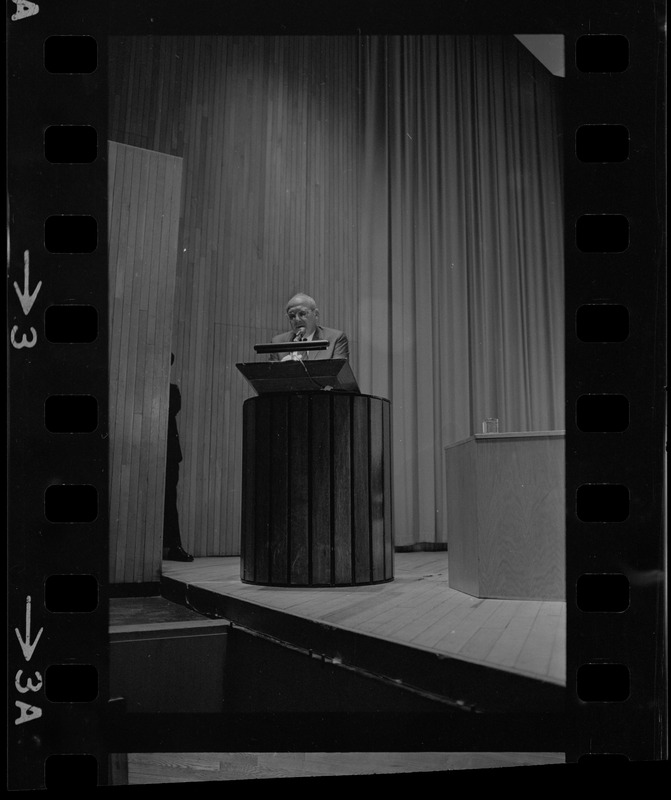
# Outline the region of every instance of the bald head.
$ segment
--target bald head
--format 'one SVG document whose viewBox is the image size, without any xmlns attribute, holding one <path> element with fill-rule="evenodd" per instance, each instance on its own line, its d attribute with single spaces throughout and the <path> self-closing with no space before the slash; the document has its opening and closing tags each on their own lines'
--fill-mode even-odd
<svg viewBox="0 0 671 800">
<path fill-rule="evenodd" d="M 304 336 L 310 336 L 315 330 L 317 326 L 319 318 L 319 311 L 313 298 L 303 293 L 298 293 L 289 300 L 286 307 L 286 312 L 293 330 L 297 332 L 300 327 L 304 329 Z"/>
<path fill-rule="evenodd" d="M 302 293 L 298 293 L 289 300 L 286 306 L 287 312 L 294 306 L 303 305 L 313 310 L 317 310 L 316 302 L 313 298 L 306 294 Z"/>
</svg>

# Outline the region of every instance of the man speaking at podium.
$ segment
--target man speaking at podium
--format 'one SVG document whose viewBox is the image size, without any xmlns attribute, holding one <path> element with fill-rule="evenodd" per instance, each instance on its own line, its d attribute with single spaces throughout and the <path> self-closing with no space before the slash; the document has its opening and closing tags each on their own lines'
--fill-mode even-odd
<svg viewBox="0 0 671 800">
<path fill-rule="evenodd" d="M 286 311 L 291 326 L 291 330 L 273 337 L 272 342 L 277 343 L 322 340 L 328 341 L 328 348 L 321 350 L 301 351 L 297 349 L 281 358 L 279 353 L 270 353 L 270 360 L 289 360 L 342 359 L 349 360 L 349 348 L 347 336 L 342 331 L 320 326 L 319 321 L 319 311 L 313 298 L 303 293 L 298 293 L 287 302 Z"/>
</svg>

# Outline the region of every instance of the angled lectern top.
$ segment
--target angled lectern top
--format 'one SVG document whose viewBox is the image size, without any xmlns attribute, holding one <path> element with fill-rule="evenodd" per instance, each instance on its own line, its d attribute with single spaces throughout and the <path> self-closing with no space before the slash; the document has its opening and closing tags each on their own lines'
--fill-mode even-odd
<svg viewBox="0 0 671 800">
<path fill-rule="evenodd" d="M 236 364 L 237 368 L 259 395 L 282 392 L 318 391 L 333 391 L 359 393 L 359 387 L 347 359 L 321 359 L 323 360 L 277 361 L 242 363 Z"/>
</svg>

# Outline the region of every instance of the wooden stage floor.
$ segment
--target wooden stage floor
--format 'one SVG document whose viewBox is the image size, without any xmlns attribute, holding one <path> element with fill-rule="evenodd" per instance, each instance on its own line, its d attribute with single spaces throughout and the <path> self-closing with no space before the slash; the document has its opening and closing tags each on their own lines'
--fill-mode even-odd
<svg viewBox="0 0 671 800">
<path fill-rule="evenodd" d="M 566 677 L 566 606 L 564 602 L 478 599 L 448 587 L 448 553 L 412 552 L 395 554 L 395 581 L 373 586 L 325 588 L 274 588 L 241 583 L 240 561 L 238 557 L 197 558 L 193 563 L 162 562 L 161 595 L 207 616 L 228 619 L 234 624 L 309 651 L 335 663 L 349 663 L 363 670 L 475 710 L 481 707 L 503 711 L 529 707 L 529 702 L 554 710 L 562 704 Z"/>
</svg>

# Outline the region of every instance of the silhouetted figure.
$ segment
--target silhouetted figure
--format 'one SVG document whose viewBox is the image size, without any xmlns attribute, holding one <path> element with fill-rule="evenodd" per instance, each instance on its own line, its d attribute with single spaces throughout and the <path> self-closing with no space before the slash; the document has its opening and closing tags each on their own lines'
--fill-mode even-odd
<svg viewBox="0 0 671 800">
<path fill-rule="evenodd" d="M 176 417 L 181 408 L 181 395 L 177 385 L 171 382 L 170 387 L 168 421 L 168 431 L 165 492 L 163 540 L 164 560 L 193 562 L 193 556 L 184 551 L 181 542 L 177 504 L 177 488 L 179 477 L 179 465 L 183 458 L 180 445 Z M 171 354 L 171 366 L 174 362 L 174 354 Z"/>
</svg>

